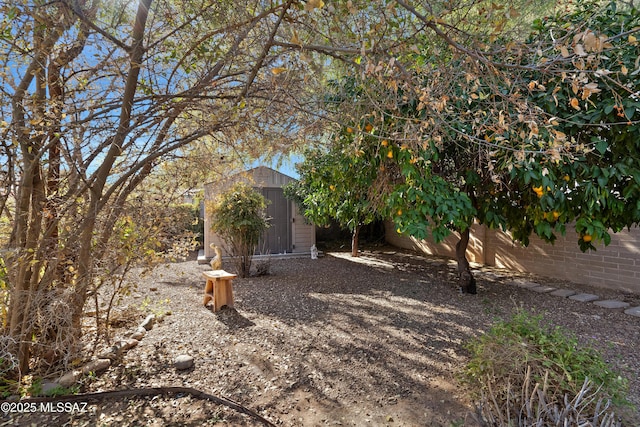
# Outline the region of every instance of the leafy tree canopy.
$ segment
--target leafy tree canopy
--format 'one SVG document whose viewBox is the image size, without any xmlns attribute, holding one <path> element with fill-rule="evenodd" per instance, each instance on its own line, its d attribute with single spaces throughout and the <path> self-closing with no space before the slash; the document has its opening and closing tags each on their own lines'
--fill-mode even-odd
<svg viewBox="0 0 640 427">
<path fill-rule="evenodd" d="M 372 49 L 354 59 L 362 64 L 359 73 L 351 73 L 341 82 L 342 96 L 332 100 L 339 103 L 341 133 L 354 132 L 349 152 L 372 156 L 367 162 L 377 169 L 378 188 L 386 188 L 387 199 L 379 199 L 376 209 L 392 216 L 399 231 L 421 238 L 431 234 L 439 241 L 454 229 L 463 233 L 463 244 L 458 250 L 459 270 L 469 270 L 464 256 L 470 223 L 476 220 L 493 228 L 509 229 L 515 238 L 526 245 L 532 232 L 551 242 L 566 231 L 566 224 L 575 222 L 580 249 L 594 249 L 597 240 L 609 243 L 609 233 L 640 222 L 638 190 L 640 166 L 638 76 L 638 9 L 615 2 L 585 1 L 562 4 L 545 16 L 540 15 L 548 10 L 520 8 L 516 2 L 461 4 L 457 7 L 435 7 L 435 2 L 416 5 L 400 0 L 393 4 L 403 11 L 386 15 L 387 23 L 417 28 L 409 43 L 399 44 L 383 52 Z"/>
<path fill-rule="evenodd" d="M 373 200 L 376 196 L 372 191 L 372 185 L 376 177 L 375 159 L 372 155 L 367 156 L 359 147 L 354 150 L 352 144 L 353 128 L 348 127 L 343 134 L 338 135 L 329 149 L 308 150 L 305 154 L 305 161 L 296 166 L 301 178 L 289 184 L 285 189 L 285 196 L 297 202 L 306 218 L 318 225 L 328 225 L 335 219 L 341 227 L 349 230 L 352 234 L 352 256 L 358 256 L 358 241 L 360 228 L 372 222 L 380 217 L 376 212 Z"/>
</svg>

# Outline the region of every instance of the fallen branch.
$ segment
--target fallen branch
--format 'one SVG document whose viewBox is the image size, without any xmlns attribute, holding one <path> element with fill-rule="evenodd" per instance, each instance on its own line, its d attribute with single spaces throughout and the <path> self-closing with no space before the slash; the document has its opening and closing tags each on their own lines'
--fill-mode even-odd
<svg viewBox="0 0 640 427">
<path fill-rule="evenodd" d="M 248 408 L 225 397 L 216 396 L 190 387 L 156 387 L 154 388 L 145 388 L 122 390 L 99 392 L 70 395 L 51 397 L 38 397 L 22 399 L 21 402 L 29 403 L 52 402 L 67 402 L 90 401 L 96 401 L 126 397 L 144 397 L 162 395 L 187 394 L 196 398 L 208 400 L 218 404 L 226 406 L 239 412 L 258 420 L 266 426 L 273 427 L 277 426 L 257 413 Z"/>
</svg>

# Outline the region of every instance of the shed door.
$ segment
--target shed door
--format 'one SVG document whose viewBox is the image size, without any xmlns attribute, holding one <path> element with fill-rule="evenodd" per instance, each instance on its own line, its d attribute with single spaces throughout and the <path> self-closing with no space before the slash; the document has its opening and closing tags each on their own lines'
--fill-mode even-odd
<svg viewBox="0 0 640 427">
<path fill-rule="evenodd" d="M 267 251 L 272 254 L 278 254 L 286 252 L 292 252 L 291 202 L 284 197 L 282 188 L 263 188 L 262 193 L 265 198 L 270 201 L 267 207 L 267 216 L 271 218 L 270 222 L 271 226 L 267 231 L 265 236 L 257 248 L 257 253 L 266 253 Z"/>
</svg>

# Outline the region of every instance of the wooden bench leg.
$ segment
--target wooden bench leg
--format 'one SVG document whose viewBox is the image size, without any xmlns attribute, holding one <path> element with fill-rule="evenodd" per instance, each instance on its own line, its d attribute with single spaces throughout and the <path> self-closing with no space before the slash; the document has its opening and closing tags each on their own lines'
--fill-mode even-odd
<svg viewBox="0 0 640 427">
<path fill-rule="evenodd" d="M 203 304 L 205 306 L 213 299 L 214 301 L 214 292 L 215 286 L 212 280 L 207 280 L 205 286 Z"/>
<path fill-rule="evenodd" d="M 233 307 L 233 297 L 231 280 L 220 279 L 216 283 L 214 289 L 214 311 L 218 311 L 224 306 Z"/>
</svg>

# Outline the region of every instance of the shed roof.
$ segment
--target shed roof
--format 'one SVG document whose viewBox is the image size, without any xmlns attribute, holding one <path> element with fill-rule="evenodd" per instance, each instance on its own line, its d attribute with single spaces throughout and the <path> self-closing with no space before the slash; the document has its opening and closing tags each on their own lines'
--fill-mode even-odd
<svg viewBox="0 0 640 427">
<path fill-rule="evenodd" d="M 292 181 L 295 181 L 296 179 L 271 168 L 266 166 L 258 166 L 230 176 L 222 181 L 212 182 L 205 184 L 205 198 L 210 198 L 211 196 L 227 189 L 237 182 L 246 182 L 256 187 L 265 188 L 280 188 Z"/>
</svg>

